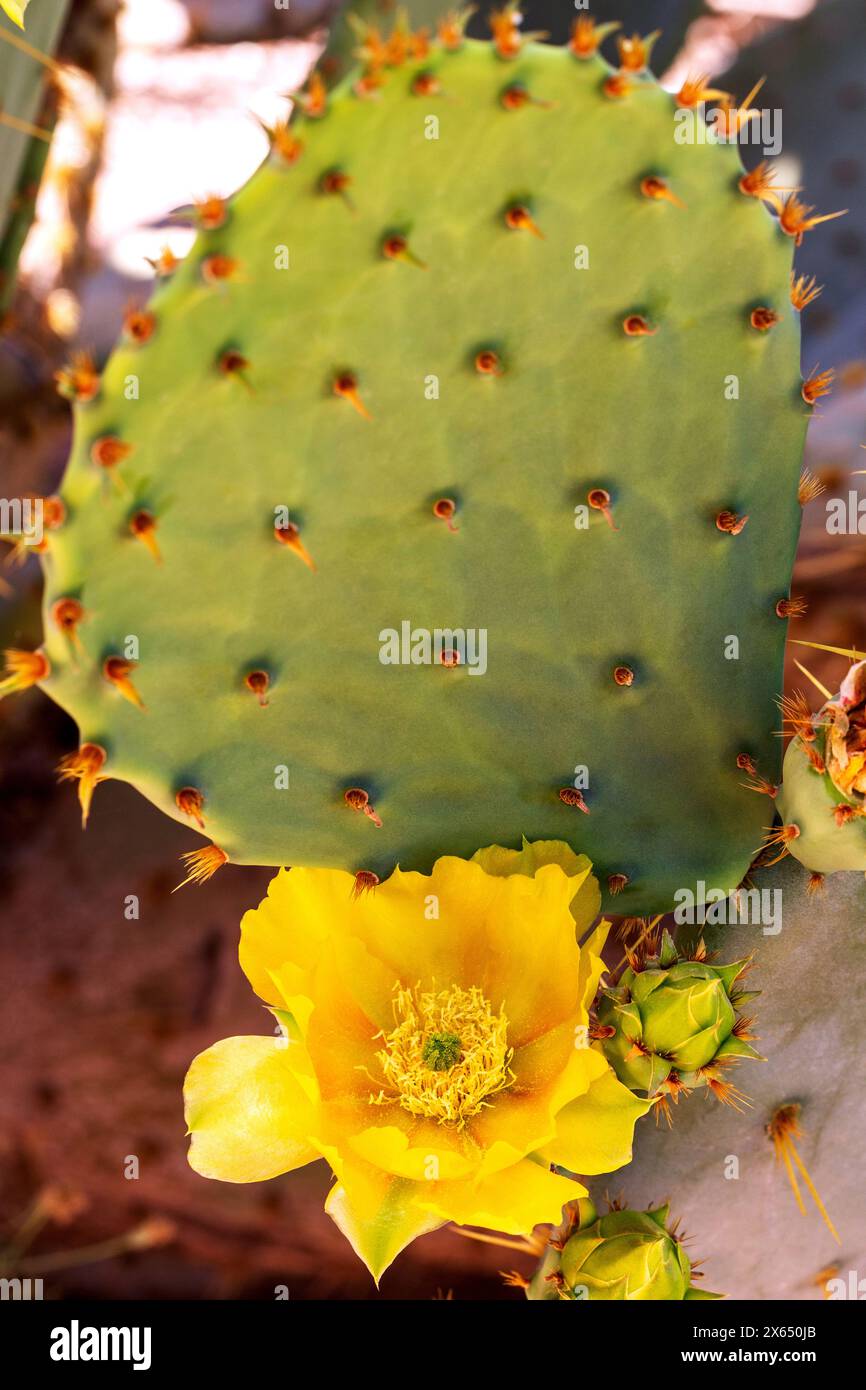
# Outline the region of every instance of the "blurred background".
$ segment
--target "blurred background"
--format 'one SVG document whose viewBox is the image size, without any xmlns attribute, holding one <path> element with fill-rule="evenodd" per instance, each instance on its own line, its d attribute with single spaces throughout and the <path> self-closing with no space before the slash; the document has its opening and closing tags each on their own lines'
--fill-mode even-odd
<svg viewBox="0 0 866 1390">
<path fill-rule="evenodd" d="M 122 784 L 100 787 L 85 839 L 74 794 L 56 784 L 55 764 L 77 743 L 74 727 L 49 700 L 33 694 L 0 706 L 0 1270 L 44 1275 L 47 1297 L 258 1298 L 285 1284 L 292 1298 L 519 1298 L 498 1273 L 515 1265 L 529 1273 L 531 1260 L 444 1231 L 417 1241 L 383 1280 L 380 1295 L 321 1207 L 330 1181 L 323 1163 L 273 1183 L 246 1188 L 209 1184 L 186 1168 L 180 1085 L 191 1057 L 218 1037 L 267 1030 L 268 1023 L 236 964 L 238 924 L 243 911 L 262 897 L 271 871 L 231 868 L 210 885 L 172 897 L 180 853 L 200 843 Z M 53 372 L 79 347 L 106 356 L 128 306 L 145 302 L 163 247 L 182 257 L 193 238 L 187 212 L 193 199 L 230 193 L 253 172 L 267 149 L 260 123 L 289 113 L 290 99 L 322 52 L 335 0 L 187 0 L 33 0 L 27 37 L 59 56 L 63 74 L 21 96 L 32 109 L 14 112 L 42 127 L 56 123 L 50 150 L 38 139 L 14 173 L 13 217 L 0 226 L 0 495 L 52 494 L 62 474 L 70 438 L 70 410 L 54 391 Z M 596 0 L 591 13 L 642 33 L 664 28 L 653 65 L 672 90 L 690 73 L 707 73 L 740 98 L 766 73 L 760 104 L 784 112 L 779 183 L 800 186 L 822 213 L 848 207 L 849 214 L 808 234 L 796 267 L 827 287 L 804 314 L 803 371 L 836 368 L 836 388 L 814 414 L 805 461 L 827 492 L 807 509 L 793 590 L 810 605 L 793 636 L 845 647 L 866 645 L 866 534 L 828 535 L 824 500 L 861 492 L 866 440 L 866 5 L 863 0 Z M 0 557 L 0 645 L 30 647 L 40 642 L 38 565 L 3 545 Z M 525 27 L 564 40 L 576 12 L 571 0 L 527 0 Z M 836 688 L 846 663 L 833 655 L 808 651 L 808 667 L 830 687 Z M 338 14 L 328 72 L 344 67 L 351 44 Z M 395 7 L 384 0 L 358 0 L 364 17 L 390 26 Z M 12 110 L 6 51 L 0 44 L 0 110 Z M 27 230 L 19 276 L 13 285 L 6 252 Z M 792 662 L 805 648 L 793 648 L 787 683 L 813 692 Z M 133 893 L 140 901 L 139 920 L 126 920 L 124 902 Z"/>
</svg>

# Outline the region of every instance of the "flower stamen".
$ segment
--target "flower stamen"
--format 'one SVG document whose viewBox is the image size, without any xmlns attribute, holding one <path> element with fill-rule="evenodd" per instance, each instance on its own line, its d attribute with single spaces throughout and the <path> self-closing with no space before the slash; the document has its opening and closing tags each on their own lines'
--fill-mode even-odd
<svg viewBox="0 0 866 1390">
<path fill-rule="evenodd" d="M 490 1097 L 510 1086 L 515 1079 L 510 1065 L 514 1051 L 507 1044 L 507 1020 L 503 1011 L 495 1014 L 479 988 L 464 989 L 455 985 L 443 991 L 423 991 L 396 985 L 394 999 L 395 1028 L 384 1036 L 384 1048 L 376 1054 L 388 1088 L 370 1098 L 373 1104 L 398 1103 L 411 1114 L 462 1128 L 468 1119 L 490 1103 Z"/>
</svg>

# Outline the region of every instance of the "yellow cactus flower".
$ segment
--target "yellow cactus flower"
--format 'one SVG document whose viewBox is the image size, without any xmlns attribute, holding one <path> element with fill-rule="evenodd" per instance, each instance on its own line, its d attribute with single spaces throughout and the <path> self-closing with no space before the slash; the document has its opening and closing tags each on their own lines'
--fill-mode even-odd
<svg viewBox="0 0 866 1390">
<path fill-rule="evenodd" d="M 29 0 L 0 0 L 0 7 L 17 26 L 24 29 L 24 16 Z"/>
<path fill-rule="evenodd" d="M 270 882 L 267 899 L 243 918 L 239 959 L 250 983 L 278 1019 L 277 1037 L 229 1037 L 194 1059 L 185 1084 L 191 1166 L 203 1176 L 233 1182 L 261 1181 L 324 1158 L 336 1177 L 325 1207 L 376 1279 L 414 1238 L 451 1221 L 523 1236 L 539 1223 L 559 1222 L 562 1205 L 586 1192 L 579 1182 L 552 1169 L 584 1174 L 607 1173 L 630 1161 L 634 1123 L 649 1107 L 619 1082 L 589 1034 L 589 1012 L 604 968 L 601 953 L 608 927 L 603 922 L 578 946 L 599 911 L 599 891 L 588 860 L 555 841 L 507 851 L 494 846 L 468 861 L 446 856 L 427 875 L 397 870 L 386 880 L 327 869 L 284 869 Z"/>
</svg>

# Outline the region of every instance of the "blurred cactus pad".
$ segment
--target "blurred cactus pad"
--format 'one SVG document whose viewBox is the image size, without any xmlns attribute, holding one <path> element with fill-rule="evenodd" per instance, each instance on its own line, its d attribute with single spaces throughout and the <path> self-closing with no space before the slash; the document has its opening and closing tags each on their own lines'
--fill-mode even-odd
<svg viewBox="0 0 866 1390">
<path fill-rule="evenodd" d="M 75 404 L 75 445 L 61 489 L 66 519 L 51 532 L 45 560 L 46 688 L 104 757 L 99 774 L 128 780 L 176 820 L 198 825 L 231 862 L 334 866 L 383 874 L 527 837 L 577 842 L 618 889 L 620 911 L 663 910 L 692 878 L 729 890 L 742 879 L 769 819 L 766 799 L 744 788 L 740 754 L 772 778 L 778 769 L 777 711 L 786 622 L 775 610 L 787 592 L 800 521 L 797 487 L 808 412 L 800 393 L 798 316 L 788 300 L 792 242 L 760 200 L 741 189 L 738 146 L 677 139 L 695 91 L 670 96 L 636 59 L 616 70 L 595 50 L 463 40 L 455 22 L 437 43 L 400 34 L 329 95 L 315 79 L 289 125 L 271 131 L 271 155 L 231 201 L 200 206 L 198 242 L 127 329 L 100 378 L 80 359 L 60 382 Z"/>
</svg>

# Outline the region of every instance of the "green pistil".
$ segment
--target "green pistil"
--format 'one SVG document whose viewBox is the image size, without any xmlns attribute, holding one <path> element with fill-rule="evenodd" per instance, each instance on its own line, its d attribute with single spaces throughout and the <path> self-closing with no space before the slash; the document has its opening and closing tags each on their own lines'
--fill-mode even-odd
<svg viewBox="0 0 866 1390">
<path fill-rule="evenodd" d="M 454 1034 L 449 1034 L 432 1035 L 425 1043 L 422 1055 L 424 1061 L 433 1071 L 443 1071 L 449 1069 L 457 1063 L 461 1054 L 461 1039 Z"/>
</svg>

